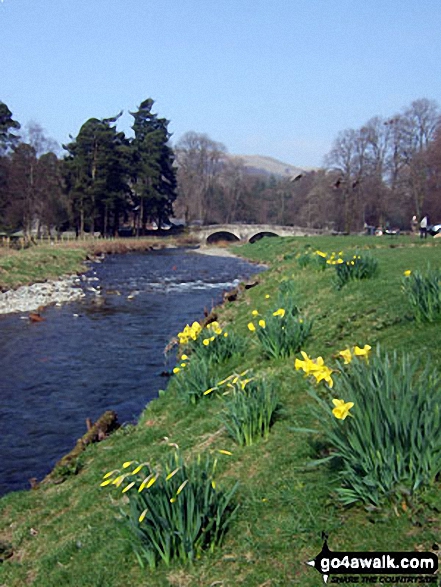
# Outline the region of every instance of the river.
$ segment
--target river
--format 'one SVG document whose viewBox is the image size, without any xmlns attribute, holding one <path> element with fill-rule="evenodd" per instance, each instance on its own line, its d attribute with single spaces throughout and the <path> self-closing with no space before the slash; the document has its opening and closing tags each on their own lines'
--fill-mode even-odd
<svg viewBox="0 0 441 587">
<path fill-rule="evenodd" d="M 208 256 L 180 249 L 167 250 L 109 256 L 102 262 L 92 264 L 83 282 L 87 296 L 80 301 L 48 308 L 43 312 L 44 321 L 31 324 L 26 314 L 0 315 L 0 496 L 10 491 L 29 488 L 29 478 L 41 480 L 86 431 L 86 418 L 96 419 L 107 409 L 116 410 L 120 423 L 135 422 L 144 407 L 168 382 L 162 373 L 173 366 L 173 355 L 167 363 L 164 353 L 165 346 L 185 324 L 201 317 L 205 308 L 209 310 L 222 300 L 222 292 L 232 288 L 244 279 L 257 272 L 258 268 L 240 259 Z"/>
</svg>

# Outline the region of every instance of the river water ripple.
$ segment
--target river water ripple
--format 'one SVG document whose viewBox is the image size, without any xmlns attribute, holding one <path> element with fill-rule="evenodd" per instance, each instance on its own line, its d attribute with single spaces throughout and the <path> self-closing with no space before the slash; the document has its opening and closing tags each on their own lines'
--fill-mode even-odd
<svg viewBox="0 0 441 587">
<path fill-rule="evenodd" d="M 116 410 L 120 423 L 135 421 L 145 406 L 168 383 L 160 373 L 174 364 L 166 364 L 163 352 L 168 342 L 187 323 L 199 318 L 203 312 L 220 302 L 222 293 L 258 271 L 257 267 L 239 259 L 206 256 L 179 249 L 110 256 L 101 263 L 93 263 L 84 280 L 85 298 L 81 301 L 45 309 L 43 322 L 31 323 L 25 313 L 0 317 L 0 495 L 15 490 L 29 488 L 29 478 L 41 478 L 48 473 L 59 458 L 70 450 L 86 430 L 85 418 L 97 419 L 106 409 Z"/>
</svg>

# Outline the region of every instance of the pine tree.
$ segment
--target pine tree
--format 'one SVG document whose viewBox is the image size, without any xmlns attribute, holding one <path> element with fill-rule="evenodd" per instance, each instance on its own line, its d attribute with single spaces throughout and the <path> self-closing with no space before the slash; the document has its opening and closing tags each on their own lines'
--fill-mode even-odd
<svg viewBox="0 0 441 587">
<path fill-rule="evenodd" d="M 19 141 L 19 137 L 10 131 L 20 129 L 20 124 L 16 121 L 12 119 L 12 113 L 9 109 L 6 104 L 0 101 L 0 156 L 3 155 Z"/>
<path fill-rule="evenodd" d="M 154 102 L 150 98 L 141 103 L 137 111 L 131 114 L 134 118 L 133 128 L 135 136 L 131 143 L 132 153 L 132 180 L 135 197 L 138 203 L 137 228 L 137 234 L 144 232 L 148 221 L 155 221 L 159 229 L 173 212 L 173 203 L 176 198 L 176 175 L 174 167 L 174 154 L 168 143 L 171 135 L 168 131 L 168 121 L 151 112 Z"/>
<path fill-rule="evenodd" d="M 122 113 L 115 117 L 99 120 L 95 118 L 89 119 L 81 128 L 76 139 L 64 147 L 69 153 L 66 162 L 66 177 L 78 234 L 83 234 L 86 227 L 92 232 L 98 229 L 101 234 L 116 233 L 118 229 L 120 216 L 126 211 L 129 190 L 127 182 L 128 166 L 128 143 L 123 133 L 116 130 L 115 123 Z"/>
</svg>

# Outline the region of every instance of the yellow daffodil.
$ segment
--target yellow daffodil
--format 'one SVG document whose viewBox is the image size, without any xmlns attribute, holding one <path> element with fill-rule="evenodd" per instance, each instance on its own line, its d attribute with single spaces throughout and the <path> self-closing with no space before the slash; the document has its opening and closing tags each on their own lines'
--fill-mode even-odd
<svg viewBox="0 0 441 587">
<path fill-rule="evenodd" d="M 106 486 L 112 483 L 113 481 L 113 479 L 108 479 L 104 481 L 99 485 L 102 487 Z"/>
<path fill-rule="evenodd" d="M 261 319 L 258 323 L 261 328 L 265 328 L 266 327 L 266 323 L 265 320 Z"/>
<path fill-rule="evenodd" d="M 204 391 L 203 395 L 208 395 L 212 392 L 217 389 L 217 387 L 213 387 L 211 388 L 210 388 L 205 391 Z"/>
<path fill-rule="evenodd" d="M 349 348 L 339 352 L 339 356 L 341 356 L 344 360 L 344 364 L 348 364 L 351 362 L 352 358 L 352 354 L 350 349 Z"/>
<path fill-rule="evenodd" d="M 265 297 L 265 299 L 269 299 L 271 296 L 268 294 L 266 294 Z"/>
<path fill-rule="evenodd" d="M 124 462 L 122 466 L 123 468 L 127 468 L 136 461 L 127 461 L 125 462 Z"/>
<path fill-rule="evenodd" d="M 408 277 L 409 276 L 411 275 L 412 271 L 410 270 L 405 270 L 404 272 L 404 276 Z"/>
<path fill-rule="evenodd" d="M 177 468 L 166 476 L 166 481 L 167 481 L 173 477 L 180 469 L 180 467 Z"/>
<path fill-rule="evenodd" d="M 106 479 L 111 476 L 115 473 L 116 473 L 120 472 L 117 470 L 113 470 L 107 473 L 103 476 L 103 479 Z"/>
<path fill-rule="evenodd" d="M 229 335 L 228 332 L 224 332 L 223 335 L 226 339 Z"/>
<path fill-rule="evenodd" d="M 323 365 L 321 369 L 318 369 L 312 372 L 312 374 L 315 378 L 317 383 L 318 383 L 323 380 L 327 383 L 330 388 L 334 387 L 333 386 L 333 381 L 331 375 L 333 371 L 333 370 L 328 367 L 324 365 Z"/>
<path fill-rule="evenodd" d="M 258 314 L 260 313 L 256 310 L 254 310 L 250 313 L 254 316 L 260 315 Z"/>
<path fill-rule="evenodd" d="M 122 493 L 124 493 L 131 489 L 135 484 L 135 482 L 133 481 L 122 490 Z"/>
<path fill-rule="evenodd" d="M 120 475 L 112 481 L 112 484 L 116 486 L 116 487 L 120 487 L 120 486 L 126 477 L 126 475 Z"/>
<path fill-rule="evenodd" d="M 338 419 L 344 420 L 349 415 L 349 410 L 354 406 L 354 402 L 344 402 L 344 400 L 338 399 L 333 399 L 332 401 L 335 407 L 332 411 L 333 415 Z"/>
<path fill-rule="evenodd" d="M 207 325 L 207 329 L 212 331 L 216 334 L 218 335 L 222 333 L 222 329 L 217 321 L 216 321 Z"/>
<path fill-rule="evenodd" d="M 248 328 L 251 332 L 254 332 L 256 329 L 253 323 L 251 322 L 247 324 Z"/>
<path fill-rule="evenodd" d="M 173 369 L 173 373 L 176 374 L 180 372 L 182 370 L 178 367 L 176 367 Z"/>
<path fill-rule="evenodd" d="M 136 467 L 132 472 L 132 473 L 130 474 L 135 475 L 140 472 L 142 468 L 147 464 L 144 463 L 142 463 Z"/>
<path fill-rule="evenodd" d="M 140 486 L 138 490 L 138 492 L 142 492 L 149 482 L 153 477 L 153 473 L 152 472 L 149 476 L 144 479 Z"/>
<path fill-rule="evenodd" d="M 188 482 L 188 479 L 186 480 L 181 484 L 176 493 L 176 496 L 178 496 L 182 491 L 184 489 Z"/>
<path fill-rule="evenodd" d="M 295 362 L 295 369 L 298 370 L 303 370 L 307 375 L 315 366 L 313 360 L 309 358 L 307 354 L 303 351 L 301 351 L 301 354 L 304 360 L 296 359 Z"/>
<path fill-rule="evenodd" d="M 184 353 L 181 357 L 181 361 L 182 360 L 184 361 L 189 359 L 189 357 L 185 354 Z"/>
<path fill-rule="evenodd" d="M 232 456 L 233 453 L 227 450 L 223 449 L 218 449 L 218 452 L 225 455 Z"/>
<path fill-rule="evenodd" d="M 234 377 L 234 375 L 230 375 L 230 376 L 224 379 L 217 383 L 217 386 L 219 386 L 223 385 L 228 381 Z"/>
<path fill-rule="evenodd" d="M 277 311 L 273 312 L 273 316 L 279 316 L 283 318 L 284 317 L 286 312 L 285 309 L 281 308 L 280 307 Z"/>
<path fill-rule="evenodd" d="M 368 358 L 369 352 L 371 350 L 371 346 L 370 345 L 366 345 L 362 348 L 358 347 L 359 346 L 354 346 L 354 355 L 362 357 Z"/>
<path fill-rule="evenodd" d="M 148 511 L 148 509 L 144 509 L 140 516 L 139 517 L 139 522 L 142 522 L 144 519 Z"/>
<path fill-rule="evenodd" d="M 158 477 L 156 476 L 155 476 L 151 478 L 148 482 L 146 486 L 147 489 L 151 487 L 156 481 Z"/>
<path fill-rule="evenodd" d="M 204 346 L 208 346 L 210 343 L 210 339 L 205 339 L 202 341 Z"/>
<path fill-rule="evenodd" d="M 327 256 L 327 254 L 321 251 L 317 250 L 316 249 L 315 254 L 323 258 L 326 258 Z"/>
</svg>

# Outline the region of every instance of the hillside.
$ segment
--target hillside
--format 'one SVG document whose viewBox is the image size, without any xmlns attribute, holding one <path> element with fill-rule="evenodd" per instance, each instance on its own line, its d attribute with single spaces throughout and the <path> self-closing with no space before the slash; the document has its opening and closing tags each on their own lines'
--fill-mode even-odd
<svg viewBox="0 0 441 587">
<path fill-rule="evenodd" d="M 233 159 L 241 159 L 250 174 L 258 174 L 273 175 L 279 177 L 295 177 L 306 170 L 305 169 L 280 161 L 274 158 L 260 155 L 228 155 Z"/>
</svg>

